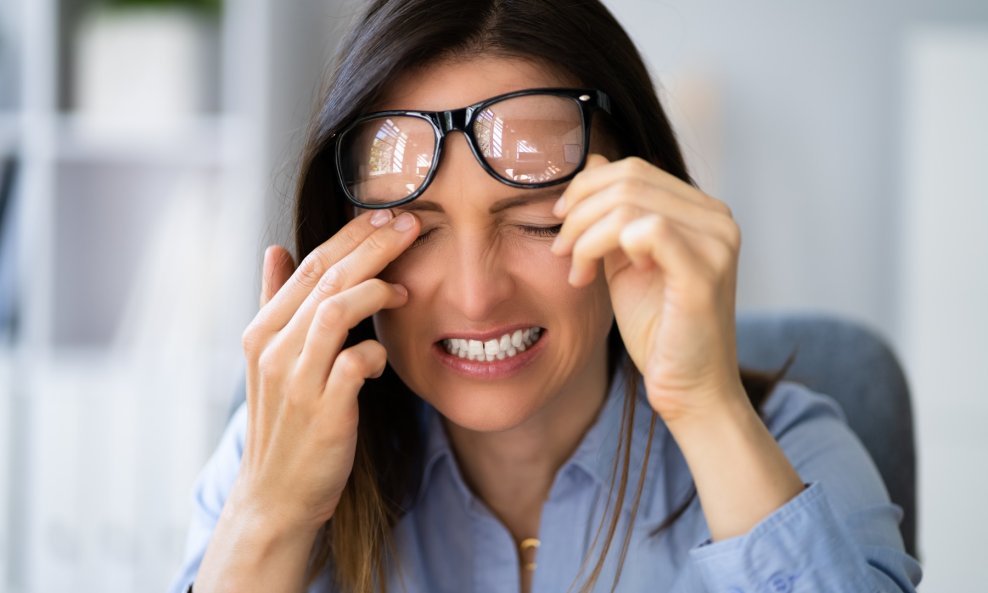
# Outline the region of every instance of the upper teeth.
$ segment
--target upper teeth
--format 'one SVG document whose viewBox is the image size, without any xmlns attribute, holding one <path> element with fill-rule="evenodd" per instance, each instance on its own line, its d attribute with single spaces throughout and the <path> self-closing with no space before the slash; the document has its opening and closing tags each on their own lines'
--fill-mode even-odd
<svg viewBox="0 0 988 593">
<path fill-rule="evenodd" d="M 542 330 L 539 326 L 504 334 L 499 339 L 491 339 L 484 342 L 478 340 L 454 338 L 445 339 L 441 342 L 448 353 L 470 360 L 489 361 L 498 360 L 513 356 L 523 351 L 537 341 Z"/>
</svg>

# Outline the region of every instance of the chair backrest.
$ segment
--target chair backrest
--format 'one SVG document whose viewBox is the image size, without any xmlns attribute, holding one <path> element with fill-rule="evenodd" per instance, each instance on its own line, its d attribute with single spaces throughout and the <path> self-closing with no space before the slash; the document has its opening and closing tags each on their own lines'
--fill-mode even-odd
<svg viewBox="0 0 988 593">
<path fill-rule="evenodd" d="M 737 318 L 738 359 L 743 367 L 755 370 L 774 371 L 782 367 L 789 355 L 795 350 L 795 359 L 785 378 L 805 385 L 813 390 L 834 397 L 843 408 L 850 426 L 860 439 L 878 467 L 893 502 L 901 506 L 904 514 L 900 527 L 907 552 L 916 557 L 916 486 L 914 430 L 909 390 L 903 371 L 895 355 L 883 339 L 859 323 L 824 313 L 765 313 L 743 312 Z"/>
</svg>

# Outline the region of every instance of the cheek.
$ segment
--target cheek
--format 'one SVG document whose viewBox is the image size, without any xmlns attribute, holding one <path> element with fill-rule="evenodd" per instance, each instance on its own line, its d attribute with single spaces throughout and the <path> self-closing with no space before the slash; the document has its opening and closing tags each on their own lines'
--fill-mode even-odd
<svg viewBox="0 0 988 593">
<path fill-rule="evenodd" d="M 391 263 L 377 276 L 381 279 L 391 283 L 401 284 L 416 296 L 423 294 L 422 289 L 435 280 L 436 272 L 443 270 L 443 260 L 441 256 L 437 257 L 435 253 L 430 253 L 431 250 L 424 251 L 420 250 L 411 250 L 404 253 Z"/>
<path fill-rule="evenodd" d="M 612 324 L 613 316 L 608 286 L 602 268 L 588 286 L 574 287 L 567 282 L 571 266 L 571 257 L 562 258 L 550 252 L 548 243 L 530 248 L 516 255 L 514 271 L 515 277 L 519 279 L 520 300 L 540 309 L 549 325 L 555 329 L 563 344 L 581 345 L 566 349 L 565 357 L 575 364 L 584 364 L 582 358 L 597 340 L 606 338 Z"/>
<path fill-rule="evenodd" d="M 428 298 L 421 298 L 429 293 L 428 286 L 434 282 L 435 271 L 443 268 L 424 254 L 413 252 L 405 253 L 386 267 L 378 276 L 382 280 L 404 286 L 412 295 L 407 304 L 399 308 L 382 310 L 373 316 L 374 327 L 378 338 L 389 352 L 389 358 L 400 356 L 402 338 L 414 339 L 417 334 L 415 330 L 417 320 L 421 321 L 425 313 L 420 309 L 428 304 Z"/>
</svg>

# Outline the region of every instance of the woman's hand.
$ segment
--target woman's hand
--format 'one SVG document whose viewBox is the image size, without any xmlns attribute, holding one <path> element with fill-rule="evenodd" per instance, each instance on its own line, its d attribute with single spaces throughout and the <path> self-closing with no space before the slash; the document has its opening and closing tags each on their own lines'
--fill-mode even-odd
<svg viewBox="0 0 988 593">
<path fill-rule="evenodd" d="M 611 162 L 599 154 L 589 155 L 586 167 L 570 182 L 554 212 L 565 220 L 552 250 L 559 255 L 572 254 L 570 283 L 578 287 L 592 282 L 601 259 L 618 327 L 632 360 L 643 375 L 651 405 L 667 423 L 686 417 L 702 416 L 711 410 L 746 399 L 740 383 L 735 344 L 735 295 L 740 232 L 726 205 L 637 156 Z"/>
<path fill-rule="evenodd" d="M 649 401 L 676 440 L 691 470 L 710 533 L 715 541 L 742 534 L 798 494 L 804 484 L 747 399 L 740 380 L 735 343 L 735 292 L 740 233 L 726 205 L 645 161 L 634 157 L 611 163 L 600 155 L 590 155 L 586 169 L 576 176 L 565 191 L 556 214 L 565 219 L 553 251 L 559 255 L 572 254 L 571 283 L 578 286 L 591 282 L 601 259 L 618 326 L 630 356 L 643 375 Z"/>
<path fill-rule="evenodd" d="M 415 216 L 405 213 L 392 220 L 390 211 L 364 212 L 307 256 L 296 270 L 289 252 L 274 246 L 265 252 L 260 310 L 244 332 L 242 341 L 247 363 L 247 426 L 240 468 L 201 563 L 195 585 L 196 592 L 302 591 L 313 544 L 320 528 L 332 516 L 351 471 L 355 453 L 358 417 L 357 393 L 367 378 L 381 376 L 387 359 L 383 345 L 370 339 L 343 350 L 348 331 L 378 310 L 403 306 L 407 299 L 407 290 L 374 277 L 414 241 L 420 225 Z"/>
<path fill-rule="evenodd" d="M 242 335 L 247 362 L 248 425 L 241 467 L 235 487 L 239 501 L 249 500 L 250 511 L 275 519 L 280 525 L 305 531 L 318 529 L 332 516 L 352 468 L 355 450 L 358 418 L 357 394 L 366 379 L 381 376 L 387 359 L 383 345 L 371 339 L 342 350 L 349 330 L 381 309 L 400 307 L 407 301 L 407 290 L 374 277 L 416 239 L 419 224 L 413 215 L 405 214 L 391 221 L 390 210 L 363 213 L 307 256 L 296 271 L 291 256 L 279 246 L 266 251 L 260 311 Z"/>
</svg>

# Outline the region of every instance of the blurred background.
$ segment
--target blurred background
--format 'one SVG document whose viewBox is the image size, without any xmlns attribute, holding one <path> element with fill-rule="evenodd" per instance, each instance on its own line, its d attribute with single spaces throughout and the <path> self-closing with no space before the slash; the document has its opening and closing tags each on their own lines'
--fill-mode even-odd
<svg viewBox="0 0 988 593">
<path fill-rule="evenodd" d="M 0 5 L 0 590 L 13 593 L 161 591 L 178 567 L 191 508 L 191 484 L 222 430 L 241 368 L 240 334 L 256 310 L 261 254 L 269 243 L 289 244 L 289 206 L 298 149 L 324 70 L 359 2 L 327 0 L 1 0 Z M 988 550 L 988 436 L 988 36 L 988 3 L 983 0 L 835 0 L 809 3 L 780 0 L 605 0 L 641 48 L 703 190 L 730 203 L 744 233 L 739 302 L 741 310 L 825 310 L 860 321 L 888 339 L 904 362 L 913 392 L 919 448 L 919 539 L 926 575 L 920 591 L 986 591 L 988 587 L 981 565 Z"/>
</svg>

